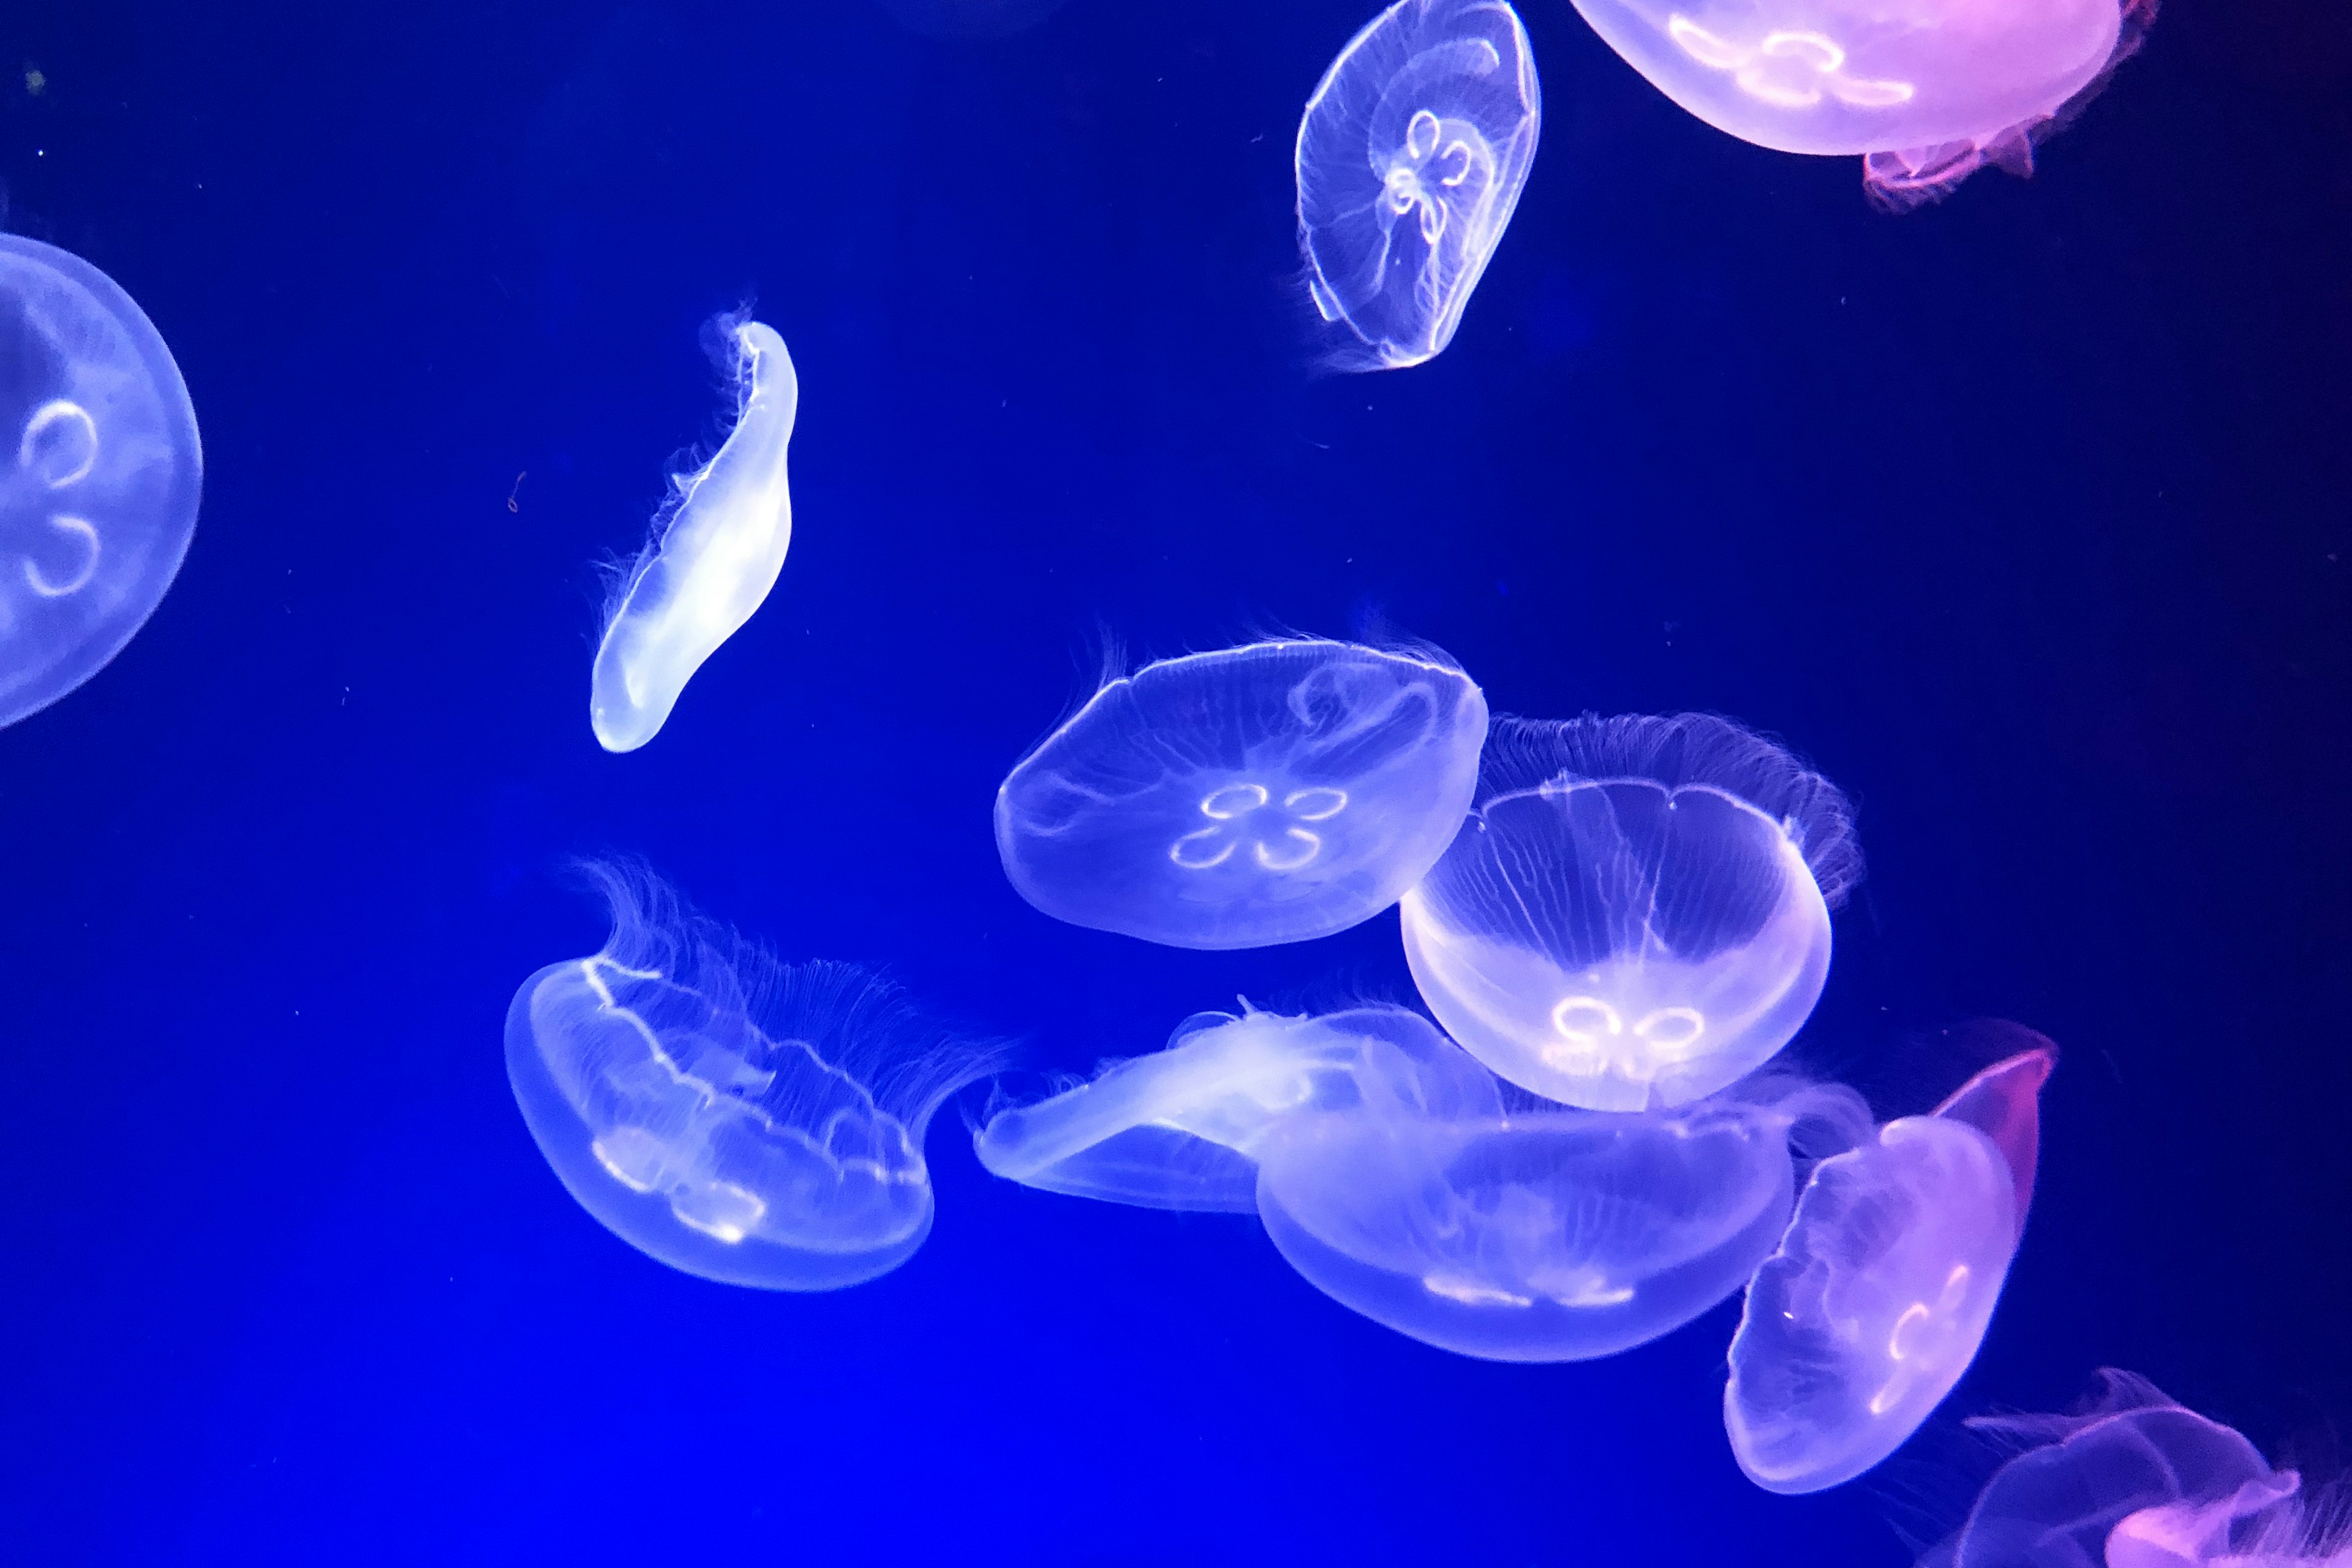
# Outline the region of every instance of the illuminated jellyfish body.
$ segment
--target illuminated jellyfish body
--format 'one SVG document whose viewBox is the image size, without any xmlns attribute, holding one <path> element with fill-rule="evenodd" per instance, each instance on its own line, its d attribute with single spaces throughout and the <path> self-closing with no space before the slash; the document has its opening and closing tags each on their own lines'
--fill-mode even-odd
<svg viewBox="0 0 2352 1568">
<path fill-rule="evenodd" d="M 1305 109 L 1295 153 L 1300 242 L 1311 295 L 1325 321 L 1344 326 L 1355 340 L 1339 363 L 1360 369 L 1402 367 L 1426 361 L 1445 347 L 1516 207 L 1536 151 L 1540 118 L 1539 89 L 1529 43 L 1517 16 L 1505 0 L 1399 0 L 1354 37 L 1329 68 Z"/>
<path fill-rule="evenodd" d="M 933 1223 L 933 1194 L 921 1144 L 930 1117 L 946 1096 L 987 1070 L 983 1055 L 940 1034 L 876 975 L 845 963 L 782 964 L 680 906 L 667 889 L 639 873 L 593 868 L 611 905 L 614 931 L 600 953 L 543 968 L 521 985 L 508 1016 L 505 1050 L 511 1085 L 531 1134 L 562 1184 L 589 1213 L 632 1247 L 676 1268 L 720 1282 L 785 1290 L 827 1290 L 858 1283 L 894 1269 L 919 1248 Z"/>
<path fill-rule="evenodd" d="M 2155 8 L 2153 0 L 1575 0 L 1584 17 L 1617 52 L 1678 105 L 1717 128 L 1759 146 L 1798 153 L 1865 156 L 1865 182 L 1876 198 L 1899 208 L 1938 196 L 1987 162 L 2028 173 L 2034 141 L 2062 122 L 2136 45 Z"/>
<path fill-rule="evenodd" d="M 1498 721 L 1486 748 L 1475 808 L 1442 859 L 1402 901 L 1406 956 L 1423 997 L 1449 1034 L 1499 1075 L 1550 1100 L 1613 1112 L 1680 1105 L 1719 1090 L 1772 1058 L 1803 1024 L 1824 984 L 1831 955 L 1830 910 L 1859 874 L 1860 861 L 1843 797 L 1776 745 L 1724 720 L 1703 716 L 1597 718 L 1559 722 Z"/>
<path fill-rule="evenodd" d="M 1998 1469 L 1978 1496 L 1960 1529 L 1922 1558 L 1922 1568 L 2284 1568 L 2291 1564 L 2343 1561 L 2311 1542 L 2298 1501 L 2295 1472 L 2274 1470 L 2242 1434 L 2175 1404 L 2144 1378 L 2107 1369 L 2090 1405 L 2079 1414 L 1975 1418 L 1967 1426 L 2020 1451 Z"/>
<path fill-rule="evenodd" d="M 1907 1439 L 1955 1384 L 1979 1351 L 2021 1233 L 2038 1143 L 2038 1092 L 2055 1058 L 2049 1043 L 2019 1028 L 2021 1050 L 1982 1072 L 1932 1114 L 1889 1121 L 1867 1142 L 1815 1165 L 1784 1238 L 1755 1273 L 1730 1354 L 1724 1417 L 1735 1455 L 1750 1479 L 1773 1492 L 1805 1493 L 1841 1484 L 1872 1468 Z"/>
<path fill-rule="evenodd" d="M 104 274 L 70 254 L 21 237 L 0 235 L 0 428 L 9 444 L 0 447 L 0 726 L 11 723 L 57 700 L 95 675 L 131 640 L 167 593 L 190 542 L 198 511 L 202 472 L 199 436 L 187 391 L 163 339 L 137 305 Z"/>
<path fill-rule="evenodd" d="M 738 406 L 735 426 L 713 458 L 694 473 L 672 476 L 673 493 L 646 549 L 618 575 L 592 676 L 591 720 L 598 742 L 608 751 L 625 752 L 643 746 L 659 731 L 693 673 L 761 606 L 778 579 L 792 537 L 787 456 L 799 399 L 795 370 L 780 335 L 759 321 L 721 319 L 716 325 L 730 360 Z"/>
<path fill-rule="evenodd" d="M 1388 908 L 1432 866 L 1455 832 L 1471 800 L 1487 716 L 1483 695 L 1467 677 L 1432 653 L 1394 653 L 1328 640 L 1272 641 L 1161 661 L 1107 685 L 1012 771 L 999 792 L 995 832 L 1006 876 L 1033 906 L 1065 921 L 1189 949 L 1237 949 L 1309 940 L 1349 928 Z"/>
</svg>

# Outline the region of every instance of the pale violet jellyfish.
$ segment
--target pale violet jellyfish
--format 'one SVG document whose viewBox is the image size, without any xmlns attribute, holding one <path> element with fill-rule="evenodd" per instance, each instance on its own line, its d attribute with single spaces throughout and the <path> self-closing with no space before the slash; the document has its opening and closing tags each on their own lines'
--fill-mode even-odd
<svg viewBox="0 0 2352 1568">
<path fill-rule="evenodd" d="M 688 681 L 707 659 L 759 609 L 778 579 L 792 537 L 787 456 L 799 403 L 796 373 L 781 336 L 761 322 L 722 318 L 716 323 L 730 358 L 738 409 L 734 427 L 714 457 L 693 473 L 672 476 L 672 493 L 644 551 L 617 575 L 593 671 L 590 716 L 596 738 L 607 751 L 625 752 L 645 745 L 662 728 Z"/>
<path fill-rule="evenodd" d="M 2155 11 L 2154 0 L 1574 0 L 1584 17 L 1614 49 L 1676 104 L 1719 130 L 1762 147 L 1796 153 L 1864 156 L 1864 184 L 1881 204 L 1898 208 L 1937 198 L 1988 162 L 2027 174 L 2036 141 L 2063 123 L 2135 47 Z"/>
<path fill-rule="evenodd" d="M 894 1269 L 919 1248 L 933 1224 L 933 1192 L 922 1145 L 930 1117 L 950 1093 L 990 1070 L 988 1053 L 940 1032 L 883 980 L 852 964 L 784 964 L 684 908 L 666 886 L 627 868 L 591 867 L 610 905 L 614 930 L 601 952 L 542 968 L 521 985 L 507 1017 L 506 1058 L 512 1088 L 532 1136 L 564 1186 L 589 1213 L 632 1247 L 669 1266 L 716 1281 L 782 1290 L 828 1290 L 859 1283 Z"/>
<path fill-rule="evenodd" d="M 1906 1440 L 1952 1388 L 1979 1351 L 2021 1234 L 2038 1144 L 2038 1094 L 2056 1055 L 2047 1041 L 2012 1026 L 2019 1050 L 1979 1074 L 1932 1113 L 1887 1121 L 1870 1141 L 1815 1165 L 1780 1245 L 1756 1270 L 1730 1354 L 1724 1417 L 1735 1457 L 1752 1481 L 1777 1493 L 1806 1493 L 1839 1485 L 1872 1468 Z"/>
<path fill-rule="evenodd" d="M 1980 1491 L 1959 1530 L 1922 1558 L 1922 1568 L 2282 1568 L 2308 1563 L 2341 1564 L 2348 1556 L 2316 1541 L 2297 1499 L 2300 1479 L 2293 1470 L 2275 1470 L 2238 1431 L 2179 1405 L 2143 1378 L 2107 1369 L 2094 1399 L 2079 1415 L 1976 1417 L 1967 1426 L 2015 1451 Z"/>
<path fill-rule="evenodd" d="M 1108 683 L 1013 769 L 998 793 L 994 827 L 1004 870 L 1016 889 L 1039 910 L 1071 923 L 1192 949 L 1237 949 L 1305 941 L 1352 927 L 1389 907 L 1430 868 L 1454 837 L 1471 801 L 1488 715 L 1481 690 L 1458 668 L 1430 650 L 1393 652 L 1333 641 L 1284 639 L 1165 660 Z"/>
<path fill-rule="evenodd" d="M 1679 1105 L 1715 1092 L 1769 1060 L 1804 1024 L 1825 982 L 1831 956 L 1830 910 L 1861 873 L 1847 805 L 1837 790 L 1771 742 L 1721 719 L 1701 716 L 1586 718 L 1562 722 L 1500 720 L 1487 743 L 1475 808 L 1444 857 L 1402 902 L 1404 950 L 1423 998 L 1451 1036 L 1502 1077 L 1551 1100 L 1612 1112 Z"/>
<path fill-rule="evenodd" d="M 147 316 L 111 279 L 74 255 L 22 237 L 0 235 L 0 424 L 11 444 L 0 460 L 0 727 L 53 703 L 94 676 L 131 640 L 159 604 L 174 579 L 194 532 L 201 492 L 202 452 L 190 396 L 168 348 Z"/>
<path fill-rule="evenodd" d="M 1343 326 L 1354 340 L 1339 362 L 1349 369 L 1401 368 L 1428 360 L 1445 347 L 1519 200 L 1536 151 L 1540 120 L 1539 89 L 1529 42 L 1518 16 L 1506 0 L 1398 0 L 1354 37 L 1335 60 L 1307 102 L 1295 150 L 1299 233 L 1310 293 L 1324 321 Z"/>
</svg>

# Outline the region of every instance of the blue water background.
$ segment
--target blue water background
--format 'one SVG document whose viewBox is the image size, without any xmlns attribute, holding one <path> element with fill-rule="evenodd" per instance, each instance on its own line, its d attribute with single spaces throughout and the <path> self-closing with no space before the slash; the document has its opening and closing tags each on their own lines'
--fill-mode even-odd
<svg viewBox="0 0 2352 1568">
<path fill-rule="evenodd" d="M 1150 1048 L 1196 1008 L 1411 996 L 1391 913 L 1332 940 L 1253 953 L 1187 953 L 1055 924 L 1013 895 L 988 833 L 997 780 L 1091 681 L 1106 640 L 1160 656 L 1280 627 L 1433 639 L 1511 712 L 1717 710 L 1782 735 L 1854 794 L 1870 866 L 1800 1059 L 1915 1110 L 1951 1084 L 1930 1032 L 1971 1015 L 2011 1016 L 2061 1041 L 2034 1222 L 1984 1354 L 1945 1413 L 2062 1405 L 2102 1362 L 2136 1367 L 2266 1443 L 2352 1417 L 2347 712 L 2352 382 L 2352 42 L 2332 6 L 2184 0 L 2030 184 L 1987 173 L 1942 207 L 1895 221 L 1866 209 L 1853 163 L 1754 150 L 1688 119 L 1619 63 L 1560 0 L 1528 0 L 1549 115 L 1527 198 L 1450 351 L 1409 374 L 1318 379 L 1293 249 L 1289 149 L 1299 107 L 1367 0 L 1083 0 L 1003 42 L 918 38 L 864 0 L 367 5 L 86 0 L 0 20 L 6 226 L 84 254 L 140 299 L 175 350 L 202 417 L 210 471 L 193 553 L 153 622 L 89 687 L 0 736 L 6 1155 L 0 1213 L 0 1562 L 35 1563 L 1863 1564 L 1909 1561 L 1890 1522 L 1940 1516 L 1958 1483 L 1916 1448 L 1873 1480 L 1810 1500 L 1767 1497 L 1734 1469 L 1717 1410 L 1733 1307 L 1615 1361 L 1550 1368 L 1479 1364 L 1397 1337 L 1316 1294 L 1244 1217 L 1174 1217 L 1035 1194 L 984 1176 L 952 1112 L 934 1131 L 938 1230 L 903 1271 L 836 1296 L 771 1297 L 668 1272 L 604 1234 L 555 1184 L 510 1101 L 499 1031 L 516 984 L 603 934 L 564 858 L 630 851 L 782 953 L 877 960 L 943 1013 L 1063 1070 Z M 770 604 L 704 670 L 647 751 L 603 755 L 584 711 L 600 555 L 635 549 L 673 452 L 719 428 L 698 323 L 749 300 L 787 337 L 802 374 L 793 552 Z"/>
</svg>

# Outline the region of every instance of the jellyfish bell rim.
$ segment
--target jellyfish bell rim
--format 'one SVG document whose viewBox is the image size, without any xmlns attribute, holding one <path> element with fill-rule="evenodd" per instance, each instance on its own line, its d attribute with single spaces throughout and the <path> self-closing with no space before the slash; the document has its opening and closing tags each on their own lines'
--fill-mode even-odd
<svg viewBox="0 0 2352 1568">
<path fill-rule="evenodd" d="M 160 329 L 129 292 L 95 264 L 70 251 L 23 235 L 0 232 L 0 278 L 12 257 L 85 294 L 101 315 L 118 323 L 146 373 L 169 449 L 184 455 L 186 473 L 174 476 L 174 489 L 185 486 L 184 516 L 173 516 L 168 532 L 173 536 L 167 550 L 148 558 L 141 581 L 154 584 L 154 598 L 136 616 L 124 618 L 117 632 L 75 649 L 77 657 L 48 668 L 79 668 L 79 673 L 46 697 L 17 708 L 0 688 L 0 728 L 5 728 L 54 706 L 103 672 L 137 637 L 159 609 L 184 563 L 201 517 L 205 465 L 201 432 L 189 387 Z"/>
<path fill-rule="evenodd" d="M 545 1063 L 530 1017 L 531 1002 L 545 982 L 593 960 L 593 956 L 552 963 L 533 973 L 518 990 L 506 1014 L 504 1052 L 509 1085 L 526 1127 L 546 1164 L 579 1207 L 629 1248 L 677 1271 L 720 1284 L 797 1294 L 834 1291 L 873 1280 L 902 1266 L 927 1240 L 936 1218 L 935 1197 L 925 1189 L 920 1218 L 905 1236 L 880 1248 L 836 1253 L 793 1247 L 753 1236 L 730 1245 L 701 1235 L 677 1221 L 668 1201 L 657 1193 L 634 1193 L 613 1178 L 588 1151 L 595 1136 L 567 1100 Z M 769 1260 L 764 1269 L 750 1260 Z M 789 1266 L 791 1278 L 777 1277 Z"/>
</svg>

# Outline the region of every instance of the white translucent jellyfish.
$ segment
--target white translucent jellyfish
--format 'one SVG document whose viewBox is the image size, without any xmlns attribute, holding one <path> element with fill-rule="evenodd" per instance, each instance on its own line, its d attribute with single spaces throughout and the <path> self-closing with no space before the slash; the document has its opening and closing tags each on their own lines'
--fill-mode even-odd
<svg viewBox="0 0 2352 1568">
<path fill-rule="evenodd" d="M 2077 1415 L 1985 1417 L 1969 1420 L 1969 1427 L 2018 1451 L 1991 1476 L 1959 1530 L 1921 1559 L 1922 1568 L 2277 1568 L 2344 1560 L 2315 1539 L 2297 1504 L 2298 1477 L 2273 1468 L 2241 1433 L 2177 1405 L 2143 1378 L 2109 1369 L 2088 1407 Z"/>
<path fill-rule="evenodd" d="M 1161 661 L 1107 685 L 1011 772 L 994 809 L 997 841 L 1007 877 L 1030 904 L 1064 921 L 1191 949 L 1237 949 L 1309 940 L 1356 925 L 1393 904 L 1446 848 L 1471 802 L 1487 717 L 1483 693 L 1461 670 L 1431 651 L 1391 652 L 1328 640 L 1271 641 Z"/>
<path fill-rule="evenodd" d="M 1835 788 L 1772 743 L 1722 719 L 1703 716 L 1596 718 L 1565 721 L 1498 721 L 1487 744 L 1475 808 L 1444 857 L 1402 902 L 1404 949 L 1419 990 L 1442 1026 L 1502 1077 L 1548 1099 L 1595 1110 L 1623 1111 L 1682 1104 L 1719 1090 L 1772 1058 L 1803 1025 L 1823 987 L 1831 957 L 1830 910 L 1861 873 L 1847 805 Z"/>
<path fill-rule="evenodd" d="M 1875 198 L 1898 209 L 1939 196 L 1986 163 L 2030 173 L 2034 142 L 2066 121 L 2134 47 L 2155 13 L 2154 0 L 1575 0 L 1580 14 L 1615 50 L 1675 102 L 1710 125 L 1759 146 L 1797 153 L 1865 156 L 1865 183 Z"/>
<path fill-rule="evenodd" d="M 1446 347 L 1520 197 L 1537 148 L 1540 114 L 1539 90 L 1531 48 L 1519 17 L 1506 0 L 1399 0 L 1355 37 L 1336 59 L 1308 101 L 1295 147 L 1299 231 L 1310 293 L 1325 321 L 1345 326 L 1355 341 L 1339 362 L 1349 369 L 1394 368 L 1424 362 Z"/>
<path fill-rule="evenodd" d="M 2055 1058 L 2047 1041 L 2011 1026 L 2023 1048 L 1979 1075 L 1932 1114 L 1889 1121 L 1871 1141 L 1815 1166 L 1780 1247 L 1757 1268 L 1730 1352 L 1724 1418 L 1736 1458 L 1752 1481 L 1776 1493 L 1805 1493 L 1841 1484 L 1874 1468 L 1906 1441 L 1954 1386 L 1980 1347 L 2021 1233 L 2038 1139 L 2038 1093 Z"/>
<path fill-rule="evenodd" d="M 53 703 L 95 675 L 129 642 L 161 602 L 175 576 L 194 532 L 201 492 L 202 461 L 198 432 L 186 387 L 163 339 L 140 308 L 102 272 L 65 251 L 16 236 L 0 235 L 0 428 L 9 433 L 11 457 L 0 457 L 0 727 Z"/>
<path fill-rule="evenodd" d="M 722 318 L 716 323 L 730 354 L 738 409 L 734 427 L 714 457 L 696 472 L 671 476 L 673 490 L 643 552 L 616 578 L 593 671 L 590 717 L 596 737 L 606 750 L 621 753 L 643 746 L 661 729 L 688 680 L 706 660 L 757 611 L 775 584 L 790 544 L 792 523 L 786 457 L 799 402 L 796 373 L 781 336 L 761 322 Z"/>
<path fill-rule="evenodd" d="M 683 1271 L 726 1283 L 784 1290 L 826 1290 L 856 1284 L 894 1269 L 919 1248 L 933 1224 L 933 1192 L 922 1146 L 929 1119 L 949 1093 L 989 1071 L 987 1054 L 939 1032 L 877 976 L 851 964 L 785 965 L 681 907 L 668 889 L 638 872 L 591 867 L 611 905 L 614 931 L 599 954 L 548 966 L 523 983 L 508 1015 L 505 1056 L 513 1089 L 533 1138 L 566 1188 L 593 1217 L 641 1252 Z"/>
</svg>

